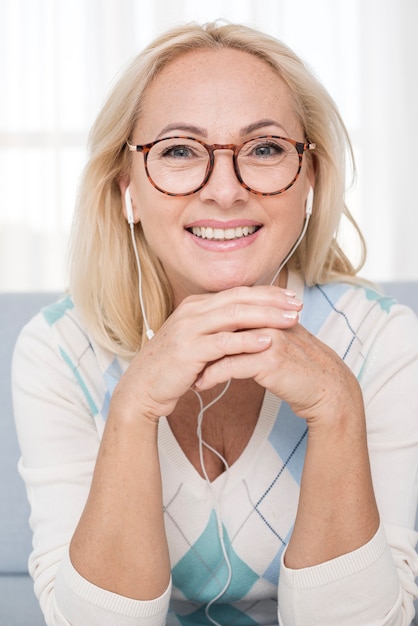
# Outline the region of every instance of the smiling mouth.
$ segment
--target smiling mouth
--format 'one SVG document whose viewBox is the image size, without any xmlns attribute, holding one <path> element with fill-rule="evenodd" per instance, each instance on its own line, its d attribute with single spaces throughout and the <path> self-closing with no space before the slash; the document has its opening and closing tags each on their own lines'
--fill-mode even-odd
<svg viewBox="0 0 418 626">
<path fill-rule="evenodd" d="M 197 237 L 204 239 L 210 239 L 220 241 L 244 238 L 259 230 L 261 226 L 252 225 L 254 226 L 245 226 L 225 229 L 208 227 L 193 227 L 187 230 Z"/>
</svg>

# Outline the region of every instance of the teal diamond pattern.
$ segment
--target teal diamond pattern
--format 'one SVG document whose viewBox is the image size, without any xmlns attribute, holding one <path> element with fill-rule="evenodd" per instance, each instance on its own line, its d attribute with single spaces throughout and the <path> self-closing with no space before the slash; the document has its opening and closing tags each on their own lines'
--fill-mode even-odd
<svg viewBox="0 0 418 626">
<path fill-rule="evenodd" d="M 389 313 L 391 308 L 396 302 L 395 298 L 390 297 L 380 294 L 374 290 L 366 287 L 364 289 L 367 299 L 371 301 L 376 301 L 379 305 L 381 309 L 387 313 Z"/>
<path fill-rule="evenodd" d="M 227 581 L 228 575 L 228 570 L 222 550 L 218 533 L 218 525 L 215 511 L 212 511 L 207 527 L 195 543 L 175 566 L 172 571 L 173 584 L 191 601 L 205 605 L 220 593 Z M 232 546 L 225 527 L 223 527 L 225 548 L 232 568 L 232 578 L 230 584 L 221 601 L 226 603 L 236 601 L 244 597 L 260 577 L 237 555 Z M 210 622 L 194 622 L 205 624 Z M 216 610 L 214 605 L 211 612 Z M 253 622 L 244 622 L 248 624 Z"/>
<path fill-rule="evenodd" d="M 70 296 L 68 296 L 60 300 L 45 307 L 42 310 L 43 315 L 49 326 L 52 326 L 64 316 L 68 310 L 73 309 L 74 305 Z"/>
</svg>

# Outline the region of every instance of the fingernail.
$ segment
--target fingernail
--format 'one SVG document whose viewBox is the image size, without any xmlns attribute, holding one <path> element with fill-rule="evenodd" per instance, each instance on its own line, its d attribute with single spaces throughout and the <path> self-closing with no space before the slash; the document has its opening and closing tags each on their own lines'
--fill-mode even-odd
<svg viewBox="0 0 418 626">
<path fill-rule="evenodd" d="M 294 298 L 296 296 L 296 292 L 292 290 L 288 289 L 285 289 L 284 291 L 285 295 L 290 296 L 288 297 Z"/>
<path fill-rule="evenodd" d="M 288 299 L 288 303 L 291 304 L 298 306 L 300 306 L 304 303 L 301 300 L 295 297 L 289 297 Z"/>
<path fill-rule="evenodd" d="M 271 343 L 271 337 L 267 335 L 262 335 L 258 336 L 258 342 L 263 344 L 267 344 Z"/>
<path fill-rule="evenodd" d="M 293 320 L 297 318 L 298 316 L 298 312 L 296 311 L 284 311 L 282 314 L 284 318 Z"/>
</svg>

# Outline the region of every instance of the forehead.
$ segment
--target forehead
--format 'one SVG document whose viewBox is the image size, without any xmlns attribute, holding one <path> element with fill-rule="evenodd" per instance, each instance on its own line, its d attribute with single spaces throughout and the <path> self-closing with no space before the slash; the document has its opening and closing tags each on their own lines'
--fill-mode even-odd
<svg viewBox="0 0 418 626">
<path fill-rule="evenodd" d="M 141 117 L 138 125 L 139 129 L 149 134 L 171 123 L 186 122 L 207 129 L 209 133 L 213 130 L 234 130 L 239 127 L 245 127 L 260 119 L 275 119 L 293 134 L 299 126 L 290 89 L 279 75 L 263 60 L 249 53 L 233 49 L 207 50 L 190 51 L 168 63 L 152 81 L 145 91 Z M 152 140 L 156 137 L 148 136 L 146 140 Z"/>
</svg>

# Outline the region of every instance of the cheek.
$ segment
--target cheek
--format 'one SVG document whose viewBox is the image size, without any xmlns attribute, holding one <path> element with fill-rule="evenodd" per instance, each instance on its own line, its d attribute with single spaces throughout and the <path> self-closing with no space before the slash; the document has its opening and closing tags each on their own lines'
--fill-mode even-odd
<svg viewBox="0 0 418 626">
<path fill-rule="evenodd" d="M 146 212 L 147 208 L 150 204 L 150 194 L 152 193 L 153 189 L 146 176 L 144 168 L 141 163 L 141 167 L 135 166 L 131 169 L 129 186 L 134 208 L 136 220 L 142 221 L 144 212 Z M 141 154 L 137 156 L 141 158 Z"/>
<path fill-rule="evenodd" d="M 285 237 L 287 233 L 290 237 L 293 232 L 300 232 L 305 213 L 305 201 L 302 193 L 289 193 L 293 190 L 291 189 L 286 192 L 274 203 L 266 209 L 275 228 L 281 231 Z"/>
<path fill-rule="evenodd" d="M 171 244 L 177 236 L 183 232 L 181 216 L 182 216 L 184 202 L 161 193 L 150 185 L 143 189 L 137 194 L 138 201 L 137 212 L 143 231 L 145 237 L 151 247 L 155 250 L 157 249 L 172 248 Z"/>
<path fill-rule="evenodd" d="M 161 192 L 155 188 L 148 178 L 145 170 L 144 163 L 140 163 L 134 165 L 131 171 L 131 179 L 130 186 L 136 212 L 139 219 L 144 225 L 151 225 L 156 221 L 161 223 L 161 227 L 168 220 L 178 220 L 186 203 L 185 198 L 170 196 Z"/>
</svg>

